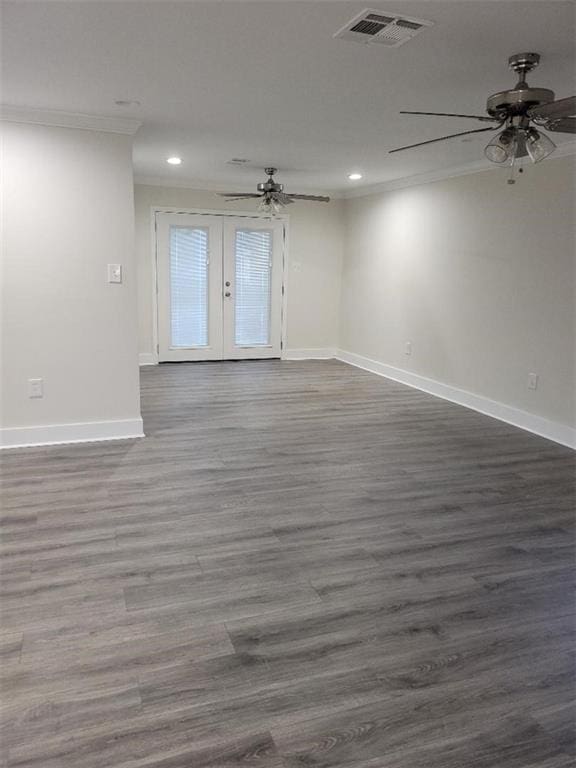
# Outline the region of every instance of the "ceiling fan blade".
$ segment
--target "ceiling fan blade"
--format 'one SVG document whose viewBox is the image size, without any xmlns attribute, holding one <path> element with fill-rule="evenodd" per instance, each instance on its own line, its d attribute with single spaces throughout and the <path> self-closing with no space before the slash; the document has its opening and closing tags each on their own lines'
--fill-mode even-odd
<svg viewBox="0 0 576 768">
<path fill-rule="evenodd" d="M 253 193 L 216 193 L 220 196 L 231 198 L 245 199 L 250 198 L 257 198 L 261 197 L 261 194 Z"/>
<path fill-rule="evenodd" d="M 453 117 L 466 118 L 489 122 L 498 121 L 498 119 L 493 117 L 486 116 L 470 115 L 450 113 L 427 112 L 405 111 L 400 111 L 400 114 L 422 115 L 429 116 L 440 116 Z"/>
<path fill-rule="evenodd" d="M 471 130 L 449 135 L 434 139 L 398 148 L 393 150 L 389 150 L 389 153 L 393 153 L 429 144 L 438 142 L 465 135 L 497 130 L 504 124 L 501 122 L 499 126 L 492 126 L 488 128 L 478 129 Z"/>
<path fill-rule="evenodd" d="M 237 196 L 233 198 L 226 198 L 226 202 L 235 202 L 245 200 L 252 200 L 256 198 L 260 198 L 260 196 L 252 195 L 244 197 L 240 196 Z"/>
<path fill-rule="evenodd" d="M 300 194 L 294 194 L 288 193 L 289 197 L 295 199 L 323 202 L 329 202 L 331 197 L 325 196 L 314 195 Z"/>
<path fill-rule="evenodd" d="M 566 117 L 553 120 L 543 126 L 547 131 L 570 133 L 576 133 L 576 117 Z"/>
<path fill-rule="evenodd" d="M 527 113 L 530 118 L 555 118 L 568 117 L 576 115 L 576 96 L 573 96 L 530 108 Z"/>
</svg>

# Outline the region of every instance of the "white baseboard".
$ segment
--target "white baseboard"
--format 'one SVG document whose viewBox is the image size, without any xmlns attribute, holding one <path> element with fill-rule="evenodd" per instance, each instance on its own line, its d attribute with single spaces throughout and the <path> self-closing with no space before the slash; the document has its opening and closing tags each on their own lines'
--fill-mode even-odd
<svg viewBox="0 0 576 768">
<path fill-rule="evenodd" d="M 570 448 L 576 449 L 576 429 L 544 418 L 496 401 L 442 383 L 380 362 L 360 355 L 342 350 L 336 350 L 335 357 L 341 361 L 393 380 L 497 419 Z"/>
<path fill-rule="evenodd" d="M 324 359 L 330 359 L 334 358 L 336 350 L 333 348 L 305 348 L 301 349 L 287 349 L 282 354 L 282 359 L 289 360 Z M 158 365 L 158 356 L 153 353 L 139 353 L 139 366 Z"/>
<path fill-rule="evenodd" d="M 336 351 L 334 348 L 304 348 L 300 349 L 286 349 L 282 355 L 282 359 L 291 360 L 322 359 L 330 359 L 334 358 Z"/>
<path fill-rule="evenodd" d="M 158 358 L 156 354 L 152 353 L 139 353 L 139 366 L 158 365 Z"/>
<path fill-rule="evenodd" d="M 302 349 L 287 349 L 282 354 L 282 359 L 291 360 L 320 359 L 332 359 L 335 355 L 335 348 L 304 348 Z M 139 366 L 158 365 L 158 356 L 153 353 L 139 353 Z"/>
<path fill-rule="evenodd" d="M 46 425 L 27 427 L 6 428 L 0 429 L 0 448 L 3 449 L 100 441 L 139 438 L 144 437 L 142 418 L 137 419 L 51 425 Z"/>
</svg>

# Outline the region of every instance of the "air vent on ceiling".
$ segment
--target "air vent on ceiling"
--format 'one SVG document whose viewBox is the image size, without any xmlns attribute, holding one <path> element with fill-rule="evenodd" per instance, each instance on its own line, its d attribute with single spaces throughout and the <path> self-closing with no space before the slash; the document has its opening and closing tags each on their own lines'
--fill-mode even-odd
<svg viewBox="0 0 576 768">
<path fill-rule="evenodd" d="M 368 9 L 355 17 L 334 35 L 335 38 L 350 40 L 366 44 L 378 44 L 390 47 L 398 47 L 414 37 L 427 27 L 433 26 L 433 22 L 392 13 L 383 13 Z"/>
<path fill-rule="evenodd" d="M 226 160 L 226 164 L 237 165 L 244 165 L 250 162 L 251 161 L 245 158 L 238 158 L 234 157 L 227 161 Z"/>
</svg>

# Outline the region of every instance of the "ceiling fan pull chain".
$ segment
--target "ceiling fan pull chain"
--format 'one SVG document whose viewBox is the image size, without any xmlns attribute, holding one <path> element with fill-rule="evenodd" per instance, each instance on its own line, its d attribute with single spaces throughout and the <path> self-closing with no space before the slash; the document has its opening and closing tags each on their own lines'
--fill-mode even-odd
<svg viewBox="0 0 576 768">
<path fill-rule="evenodd" d="M 515 162 L 516 158 L 514 154 L 513 156 L 510 165 L 510 173 L 507 182 L 509 185 L 513 185 L 517 182 L 514 176 L 515 170 Z"/>
</svg>

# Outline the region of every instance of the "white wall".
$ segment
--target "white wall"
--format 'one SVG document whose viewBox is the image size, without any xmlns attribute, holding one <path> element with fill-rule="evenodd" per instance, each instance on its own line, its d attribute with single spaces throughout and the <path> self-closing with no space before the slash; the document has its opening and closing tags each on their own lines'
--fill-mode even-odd
<svg viewBox="0 0 576 768">
<path fill-rule="evenodd" d="M 574 158 L 559 158 L 529 168 L 514 186 L 507 185 L 504 170 L 486 172 L 349 200 L 346 205 L 346 241 L 342 285 L 340 347 L 344 350 L 458 388 L 565 426 L 575 425 L 575 242 L 574 238 L 575 172 Z M 527 389 L 528 372 L 537 373 L 540 377 L 537 391 Z M 412 356 L 403 354 L 406 341 L 412 342 Z"/>
<path fill-rule="evenodd" d="M 341 266 L 343 243 L 342 217 L 343 201 L 337 200 L 328 203 L 297 203 L 290 207 L 287 324 L 287 350 L 333 350 L 337 345 Z M 139 342 L 142 360 L 153 355 L 153 252 L 151 238 L 151 206 L 166 206 L 233 211 L 256 211 L 256 205 L 250 201 L 241 201 L 234 206 L 212 192 L 137 184 L 135 188 L 136 246 L 138 269 Z"/>
<path fill-rule="evenodd" d="M 141 433 L 137 352 L 136 276 L 133 242 L 133 183 L 130 136 L 76 129 L 6 122 L 2 123 L 4 171 L 2 217 L 3 270 L 2 275 L 2 438 L 6 444 L 14 444 L 129 436 Z M 124 284 L 107 284 L 107 263 L 123 263 Z M 27 389 L 28 378 L 44 378 L 44 398 L 29 399 Z"/>
</svg>

